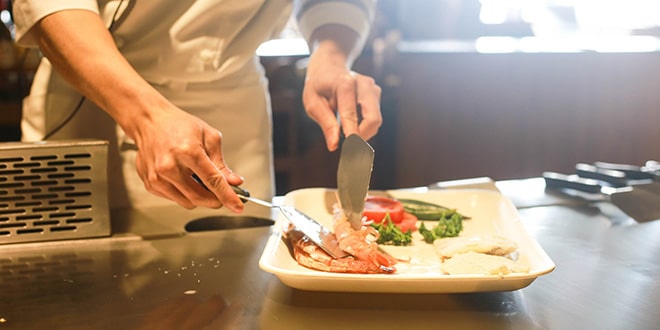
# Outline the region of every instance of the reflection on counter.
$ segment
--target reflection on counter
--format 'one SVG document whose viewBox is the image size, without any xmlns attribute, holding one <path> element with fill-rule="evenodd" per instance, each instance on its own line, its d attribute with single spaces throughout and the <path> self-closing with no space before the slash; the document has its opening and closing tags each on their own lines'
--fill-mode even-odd
<svg viewBox="0 0 660 330">
<path fill-rule="evenodd" d="M 116 236 L 110 239 L 84 240 L 3 247 L 0 258 L 0 326 L 19 329 L 56 328 L 78 329 L 89 328 L 160 329 L 243 328 L 253 322 L 245 319 L 245 310 L 253 302 L 251 296 L 245 294 L 251 290 L 263 290 L 251 283 L 243 283 L 243 276 L 227 276 L 241 273 L 253 268 L 261 251 L 257 242 L 269 228 L 262 228 L 242 233 L 245 240 L 232 239 L 232 233 L 218 235 L 190 234 L 186 237 L 180 236 L 146 241 L 137 236 Z"/>
<path fill-rule="evenodd" d="M 222 230 L 235 229 L 270 226 L 274 224 L 274 220 L 261 218 L 245 216 L 221 216 L 208 216 L 195 219 L 186 224 L 185 228 L 187 232 L 196 232 L 203 231 Z"/>
<path fill-rule="evenodd" d="M 313 325 L 314 329 L 375 329 L 383 330 L 416 329 L 479 329 L 486 325 L 490 329 L 542 329 L 537 320 L 533 319 L 527 308 L 524 294 L 520 291 L 506 292 L 439 295 L 435 294 L 390 294 L 386 295 L 370 293 L 356 294 L 337 292 L 323 292 L 303 291 L 290 288 L 277 281 L 271 281 L 263 302 L 262 311 L 259 316 L 260 329 L 290 329 L 296 325 Z M 479 313 L 464 313 L 467 306 Z"/>
</svg>

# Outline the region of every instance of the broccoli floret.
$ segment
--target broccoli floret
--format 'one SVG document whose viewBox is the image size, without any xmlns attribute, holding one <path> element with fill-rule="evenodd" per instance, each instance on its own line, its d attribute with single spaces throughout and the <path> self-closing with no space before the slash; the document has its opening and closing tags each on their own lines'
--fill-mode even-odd
<svg viewBox="0 0 660 330">
<path fill-rule="evenodd" d="M 393 224 L 388 213 L 381 223 L 372 223 L 371 226 L 375 228 L 379 232 L 379 236 L 377 240 L 377 244 L 396 245 L 396 246 L 409 245 L 412 241 L 412 231 L 410 230 L 404 233 L 400 228 Z"/>
<path fill-rule="evenodd" d="M 463 229 L 463 223 L 462 225 L 463 216 L 454 210 L 449 210 L 441 213 L 436 225 L 431 229 L 426 228 L 423 222 L 418 230 L 428 244 L 439 238 L 448 237 L 457 237 Z"/>
</svg>

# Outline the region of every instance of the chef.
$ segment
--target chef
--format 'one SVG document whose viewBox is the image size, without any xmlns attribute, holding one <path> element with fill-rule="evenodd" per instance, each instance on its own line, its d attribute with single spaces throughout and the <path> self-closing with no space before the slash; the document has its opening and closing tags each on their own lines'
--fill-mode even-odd
<svg viewBox="0 0 660 330">
<path fill-rule="evenodd" d="M 357 133 L 367 140 L 375 135 L 382 121 L 379 104 L 381 91 L 372 78 L 349 70 L 364 44 L 373 15 L 375 0 L 189 0 L 163 1 L 135 0 L 79 0 L 61 1 L 15 0 L 13 6 L 17 41 L 23 45 L 39 47 L 45 56 L 36 73 L 30 95 L 24 100 L 22 130 L 24 140 L 96 138 L 110 141 L 109 166 L 110 203 L 112 208 L 156 206 L 174 202 L 188 209 L 199 206 L 217 208 L 224 206 L 233 212 L 242 212 L 243 204 L 229 185 L 241 185 L 257 197 L 268 199 L 274 195 L 271 110 L 266 78 L 255 52 L 260 43 L 278 35 L 292 14 L 311 49 L 303 93 L 303 102 L 307 113 L 322 128 L 329 151 L 337 149 L 340 136 Z M 200 180 L 208 189 L 204 189 L 196 180 Z"/>
</svg>

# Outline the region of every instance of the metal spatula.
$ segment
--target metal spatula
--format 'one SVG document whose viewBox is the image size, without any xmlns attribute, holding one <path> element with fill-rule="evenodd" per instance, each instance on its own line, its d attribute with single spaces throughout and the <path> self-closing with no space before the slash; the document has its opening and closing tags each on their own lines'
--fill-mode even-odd
<svg viewBox="0 0 660 330">
<path fill-rule="evenodd" d="M 242 199 L 248 201 L 270 208 L 278 208 L 283 215 L 298 229 L 301 231 L 315 243 L 334 258 L 342 258 L 350 255 L 339 248 L 337 239 L 333 232 L 327 228 L 302 212 L 291 206 L 279 205 L 275 205 L 269 202 L 257 198 L 251 197 L 248 191 L 240 187 L 232 186 L 237 195 Z"/>
</svg>

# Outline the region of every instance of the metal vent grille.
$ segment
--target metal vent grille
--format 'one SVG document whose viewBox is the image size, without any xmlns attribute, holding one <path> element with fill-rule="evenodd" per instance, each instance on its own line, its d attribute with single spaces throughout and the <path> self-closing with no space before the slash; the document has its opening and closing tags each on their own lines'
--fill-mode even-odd
<svg viewBox="0 0 660 330">
<path fill-rule="evenodd" d="M 110 234 L 110 226 L 107 196 L 107 141 L 54 141 L 34 143 L 0 143 L 0 244 L 106 236 Z"/>
</svg>

